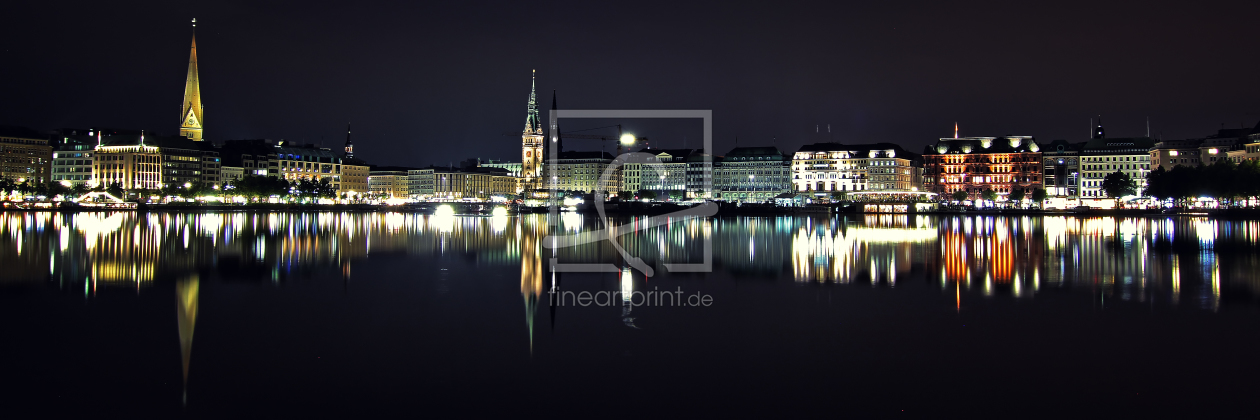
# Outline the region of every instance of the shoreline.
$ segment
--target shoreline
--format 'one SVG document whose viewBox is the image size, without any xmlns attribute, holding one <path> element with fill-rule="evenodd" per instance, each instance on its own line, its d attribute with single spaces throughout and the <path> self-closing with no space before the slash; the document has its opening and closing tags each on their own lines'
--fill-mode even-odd
<svg viewBox="0 0 1260 420">
<path fill-rule="evenodd" d="M 1260 220 L 1260 209 L 1221 209 L 1169 212 L 1146 209 L 1039 210 L 1014 209 L 957 211 L 951 210 L 899 213 L 874 213 L 862 212 L 855 206 L 815 206 L 797 207 L 737 206 L 723 203 L 715 217 L 730 216 L 774 217 L 780 216 L 845 215 L 905 215 L 928 216 L 1054 216 L 1158 218 L 1173 217 L 1208 217 L 1218 219 Z M 432 214 L 434 205 L 455 204 L 463 210 L 475 207 L 474 211 L 456 211 L 455 215 L 489 215 L 483 210 L 488 205 L 481 203 L 425 203 L 415 206 L 395 206 L 364 204 L 280 204 L 260 203 L 243 205 L 150 205 L 142 204 L 133 209 L 79 207 L 23 208 L 5 207 L 0 212 L 47 212 L 80 213 L 130 211 L 150 213 L 269 212 L 348 212 L 359 213 L 384 212 Z M 671 213 L 690 207 L 673 203 L 635 203 L 627 208 L 611 204 L 605 211 L 610 216 L 653 216 Z M 510 210 L 512 215 L 547 214 L 547 208 L 516 207 Z M 563 212 L 596 215 L 595 210 L 583 205 Z M 489 207 L 499 206 L 492 203 Z"/>
</svg>

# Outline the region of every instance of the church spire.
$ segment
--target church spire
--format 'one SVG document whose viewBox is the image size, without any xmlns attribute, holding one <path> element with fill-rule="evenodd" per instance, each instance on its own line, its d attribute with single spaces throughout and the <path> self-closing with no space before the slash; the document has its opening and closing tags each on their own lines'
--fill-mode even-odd
<svg viewBox="0 0 1260 420">
<path fill-rule="evenodd" d="M 345 158 L 349 159 L 353 159 L 353 145 L 351 139 L 351 127 L 349 121 L 347 124 L 347 133 L 346 140 L 344 148 L 345 152 Z"/>
<path fill-rule="evenodd" d="M 195 17 L 192 21 L 193 29 L 192 43 L 183 101 L 181 117 L 180 135 L 198 141 L 203 140 L 203 109 L 200 96 L 195 31 L 196 22 Z"/>
<path fill-rule="evenodd" d="M 524 131 L 525 134 L 542 134 L 542 128 L 537 107 L 536 92 L 536 69 L 531 74 L 531 91 L 527 107 L 527 119 Z"/>
<path fill-rule="evenodd" d="M 543 154 L 545 144 L 543 130 L 537 107 L 536 89 L 536 71 L 531 73 L 531 91 L 527 108 L 527 117 L 524 130 L 522 134 L 522 163 L 520 176 L 524 179 L 522 185 L 523 189 L 541 189 L 540 177 L 542 176 Z"/>
<path fill-rule="evenodd" d="M 558 119 L 554 125 L 550 127 L 550 133 L 551 141 L 546 143 L 544 149 L 544 158 L 551 156 L 550 151 L 554 148 L 558 152 L 562 152 L 563 150 Z M 558 111 L 557 103 L 556 92 L 553 88 L 553 98 L 551 108 L 553 115 L 557 109 Z"/>
</svg>

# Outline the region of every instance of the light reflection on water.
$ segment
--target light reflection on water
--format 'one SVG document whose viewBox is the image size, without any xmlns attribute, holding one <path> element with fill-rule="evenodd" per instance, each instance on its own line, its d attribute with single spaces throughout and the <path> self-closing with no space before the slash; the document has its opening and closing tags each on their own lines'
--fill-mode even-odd
<svg viewBox="0 0 1260 420">
<path fill-rule="evenodd" d="M 969 302 L 1038 301 L 1037 295 L 1054 292 L 1087 300 L 1103 310 L 1119 302 L 1137 302 L 1220 318 L 1223 305 L 1251 305 L 1260 297 L 1259 221 L 1220 221 L 1203 218 L 1117 218 L 863 215 L 859 216 L 691 219 L 621 236 L 621 245 L 669 278 L 662 264 L 698 262 L 706 240 L 712 247 L 714 274 L 678 278 L 683 282 L 710 278 L 737 286 L 706 285 L 706 292 L 729 293 L 747 283 L 755 286 L 779 282 L 780 288 L 823 291 L 830 302 L 834 290 L 886 289 L 888 296 L 911 296 L 911 286 L 940 293 L 941 304 L 965 316 Z M 115 213 L 0 213 L 0 295 L 21 290 L 54 288 L 74 301 L 107 302 L 124 293 L 148 296 L 173 289 L 185 404 L 200 367 L 226 359 L 197 359 L 192 332 L 214 334 L 214 317 L 230 311 L 206 298 L 231 283 L 253 283 L 247 294 L 281 288 L 312 275 L 339 277 L 348 284 L 354 275 L 387 264 L 372 256 L 403 256 L 426 265 L 448 260 L 487 275 L 493 289 L 510 292 L 510 317 L 520 338 L 506 337 L 508 351 L 539 357 L 563 352 L 554 342 L 548 353 L 536 350 L 539 339 L 555 340 L 556 307 L 548 303 L 548 291 L 558 285 L 558 275 L 547 270 L 553 252 L 542 244 L 553 231 L 547 215 L 471 217 L 393 213 L 227 213 L 196 214 L 119 212 Z M 313 318 L 326 309 L 345 317 L 354 328 L 371 328 L 378 318 L 353 318 L 369 312 L 360 307 L 341 307 L 303 294 L 315 304 L 271 301 L 279 311 L 293 310 Z M 559 262 L 620 264 L 620 253 L 606 241 L 555 251 Z M 660 328 L 661 308 L 635 308 L 624 302 L 618 308 L 617 329 Z M 478 326 L 472 315 L 505 310 L 476 307 L 483 301 L 452 299 L 464 305 L 455 309 L 428 300 L 428 308 L 457 320 L 458 327 Z M 625 268 L 601 287 L 619 290 L 623 299 L 638 290 L 655 290 L 664 285 Z M 597 219 L 566 212 L 559 217 L 556 233 L 589 231 L 603 227 Z M 777 295 L 755 297 L 767 303 L 760 310 L 792 314 L 800 303 Z M 451 290 L 445 267 L 438 275 L 405 280 L 433 285 L 441 295 Z M 818 319 L 815 327 L 825 333 L 841 325 L 839 317 Z M 565 321 L 580 325 L 598 312 L 570 312 Z M 401 330 L 439 336 L 444 329 L 409 325 Z M 709 308 L 738 317 L 737 303 L 723 300 L 724 308 Z M 424 268 L 396 262 L 389 274 Z M 249 334 L 252 326 L 230 326 L 232 333 Z M 617 221 L 644 227 L 647 217 Z M 752 336 L 752 341 L 773 341 L 783 336 Z M 406 325 L 410 318 L 395 318 L 382 323 Z M 482 351 L 447 343 L 455 352 Z M 535 323 L 536 318 L 550 320 L 552 331 Z M 401 287 L 399 283 L 378 282 L 381 288 Z M 221 295 L 218 302 L 240 302 Z M 901 311 L 919 302 L 907 300 Z M 319 324 L 304 318 L 295 324 Z M 365 306 L 376 307 L 379 295 Z M 165 330 L 175 336 L 176 325 Z M 281 344 L 263 340 L 261 346 Z"/>
<path fill-rule="evenodd" d="M 1260 221 L 1217 221 L 1204 218 L 1125 218 L 934 216 L 877 215 L 873 216 L 726 218 L 681 221 L 620 237 L 624 248 L 652 264 L 697 261 L 705 239 L 711 239 L 716 270 L 763 278 L 790 277 L 801 283 L 854 283 L 894 287 L 898 282 L 920 277 L 945 289 L 979 290 L 986 296 L 1032 297 L 1046 288 L 1086 290 L 1103 298 L 1143 301 L 1152 299 L 1176 305 L 1188 298 L 1201 308 L 1218 310 L 1225 290 L 1251 301 L 1260 289 L 1251 274 L 1260 266 L 1254 251 L 1260 235 Z M 547 215 L 471 217 L 393 213 L 222 213 L 198 214 L 117 212 L 113 213 L 6 213 L 0 217 L 0 261 L 5 268 L 3 284 L 49 282 L 63 289 L 82 288 L 87 299 L 103 287 L 142 290 L 154 282 L 159 272 L 175 275 L 233 264 L 246 279 L 280 283 L 295 273 L 334 267 L 346 277 L 372 253 L 468 256 L 478 265 L 522 265 L 522 293 L 540 294 L 544 275 L 540 238 L 551 233 Z M 617 262 L 619 254 L 607 241 L 558 250 L 558 259 L 565 262 Z M 597 220 L 566 212 L 558 223 L 567 233 L 600 225 Z M 647 218 L 634 218 L 626 222 L 637 225 Z"/>
</svg>

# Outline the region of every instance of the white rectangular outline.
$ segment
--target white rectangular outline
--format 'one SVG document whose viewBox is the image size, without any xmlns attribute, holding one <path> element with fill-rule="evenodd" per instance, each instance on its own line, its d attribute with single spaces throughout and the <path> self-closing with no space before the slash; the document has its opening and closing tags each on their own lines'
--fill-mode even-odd
<svg viewBox="0 0 1260 420">
<path fill-rule="evenodd" d="M 549 113 L 550 133 L 555 141 L 554 133 L 559 118 L 699 118 L 703 120 L 703 150 L 709 157 L 709 176 L 704 178 L 704 190 L 711 200 L 712 196 L 713 153 L 712 148 L 712 110 L 568 110 L 554 109 Z M 550 264 L 553 272 L 620 272 L 619 268 L 612 264 L 593 263 L 589 264 L 564 264 L 558 262 L 558 251 L 553 242 Z M 703 263 L 662 263 L 668 272 L 712 272 L 712 257 L 711 236 L 706 236 L 703 240 Z M 559 220 L 556 183 L 551 181 L 549 191 L 549 216 L 554 240 L 555 234 L 559 229 Z M 548 158 L 553 162 L 557 161 L 559 153 L 556 147 L 549 147 L 550 151 Z M 544 171 L 543 181 L 548 182 L 547 175 Z"/>
</svg>

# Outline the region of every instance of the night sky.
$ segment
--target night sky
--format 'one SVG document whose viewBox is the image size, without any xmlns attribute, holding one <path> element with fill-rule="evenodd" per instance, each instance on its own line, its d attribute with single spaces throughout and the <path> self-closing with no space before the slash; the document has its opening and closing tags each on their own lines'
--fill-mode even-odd
<svg viewBox="0 0 1260 420">
<path fill-rule="evenodd" d="M 179 2 L 136 4 L 121 2 L 6 4 L 0 16 L 1 123 L 41 129 L 90 126 L 141 129 L 176 135 L 191 34 L 190 19 L 197 18 L 198 50 L 207 139 L 272 138 L 341 146 L 346 122 L 353 122 L 357 154 L 372 163 L 395 165 L 443 164 L 470 157 L 520 160 L 519 133 L 524 124 L 531 69 L 537 69 L 540 108 L 548 108 L 555 88 L 561 107 L 579 109 L 713 109 L 716 152 L 740 145 L 777 145 L 788 152 L 815 141 L 897 142 L 917 152 L 938 137 L 949 137 L 957 120 L 964 135 L 1034 135 L 1040 140 L 1086 140 L 1090 118 L 1101 114 L 1109 136 L 1142 136 L 1149 115 L 1152 133 L 1167 138 L 1198 137 L 1260 121 L 1260 63 L 1254 19 L 1260 16 L 1260 2 L 1041 2 L 862 2 L 853 4 L 772 2 L 747 3 L 637 2 L 614 5 L 597 2 L 411 2 L 389 6 L 358 2 Z M 629 130 L 651 138 L 654 147 L 698 146 L 700 123 L 626 121 Z M 602 125 L 607 121 L 561 121 L 566 131 Z M 565 146 L 598 149 L 598 144 L 571 142 Z"/>
</svg>

